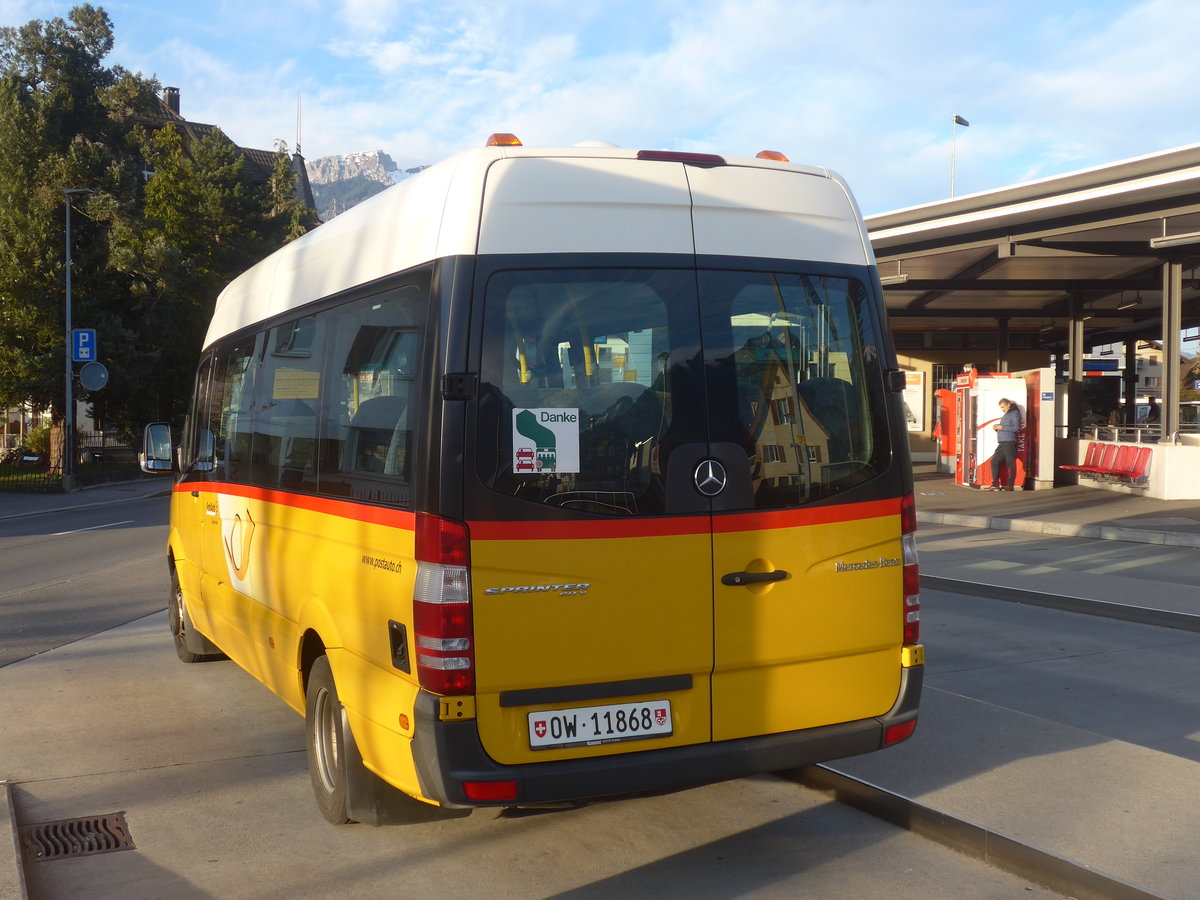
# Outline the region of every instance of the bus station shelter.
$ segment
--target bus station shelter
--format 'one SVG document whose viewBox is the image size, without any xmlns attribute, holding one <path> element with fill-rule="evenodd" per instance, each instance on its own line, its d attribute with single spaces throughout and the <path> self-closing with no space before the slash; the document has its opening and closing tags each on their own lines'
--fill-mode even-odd
<svg viewBox="0 0 1200 900">
<path fill-rule="evenodd" d="M 1181 332 L 1200 324 L 1200 143 L 1078 172 L 867 217 L 866 223 L 878 263 L 893 332 L 900 357 L 939 361 L 947 365 L 977 363 L 999 371 L 1050 365 L 1052 355 L 1067 391 L 1064 427 L 1079 426 L 1085 359 L 1095 346 L 1123 345 L 1125 354 L 1124 409 L 1133 411 L 1136 398 L 1136 347 L 1139 341 L 1162 342 L 1161 434 L 1167 439 L 1179 432 Z"/>
</svg>

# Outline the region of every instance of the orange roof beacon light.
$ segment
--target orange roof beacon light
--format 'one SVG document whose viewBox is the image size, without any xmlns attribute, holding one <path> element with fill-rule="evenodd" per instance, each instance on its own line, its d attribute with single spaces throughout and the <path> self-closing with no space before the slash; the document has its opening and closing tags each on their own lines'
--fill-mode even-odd
<svg viewBox="0 0 1200 900">
<path fill-rule="evenodd" d="M 490 147 L 495 146 L 523 146 L 521 140 L 515 135 L 511 133 L 492 133 L 487 140 L 486 146 Z"/>
<path fill-rule="evenodd" d="M 784 162 L 790 162 L 789 158 L 781 152 L 772 150 L 762 150 L 756 154 L 756 158 Z"/>
</svg>

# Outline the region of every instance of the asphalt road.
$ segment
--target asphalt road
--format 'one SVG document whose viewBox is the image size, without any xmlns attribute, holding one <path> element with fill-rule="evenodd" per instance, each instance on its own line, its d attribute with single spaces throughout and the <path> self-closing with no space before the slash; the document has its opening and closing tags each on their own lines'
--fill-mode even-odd
<svg viewBox="0 0 1200 900">
<path fill-rule="evenodd" d="M 0 520 L 0 667 L 89 636 L 165 608 L 169 589 L 165 561 L 169 498 L 159 497 L 121 502 L 112 505 Z"/>
</svg>

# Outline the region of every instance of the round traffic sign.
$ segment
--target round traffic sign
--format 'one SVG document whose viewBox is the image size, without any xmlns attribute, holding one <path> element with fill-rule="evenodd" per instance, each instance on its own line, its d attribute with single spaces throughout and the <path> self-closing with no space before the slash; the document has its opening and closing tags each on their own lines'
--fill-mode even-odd
<svg viewBox="0 0 1200 900">
<path fill-rule="evenodd" d="M 108 383 L 109 375 L 107 368 L 100 362 L 89 362 L 80 369 L 79 379 L 82 386 L 86 389 L 92 391 L 97 391 L 105 387 Z"/>
</svg>

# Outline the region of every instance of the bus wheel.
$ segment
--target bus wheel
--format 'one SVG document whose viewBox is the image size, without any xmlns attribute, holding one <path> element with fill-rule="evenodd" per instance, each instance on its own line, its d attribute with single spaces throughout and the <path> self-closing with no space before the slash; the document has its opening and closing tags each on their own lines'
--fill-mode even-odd
<svg viewBox="0 0 1200 900">
<path fill-rule="evenodd" d="M 177 571 L 171 567 L 171 594 L 168 606 L 169 627 L 174 638 L 175 648 L 179 659 L 186 663 L 193 663 L 218 660 L 227 658 L 218 647 L 195 630 L 185 605 L 182 590 Z"/>
<path fill-rule="evenodd" d="M 343 728 L 343 708 L 338 697 L 327 656 L 321 656 L 314 662 L 309 675 L 306 699 L 306 746 L 309 771 L 317 804 L 324 818 L 332 824 L 345 824 L 351 821 L 348 813 L 347 794 L 347 765 L 344 735 L 349 730 Z"/>
<path fill-rule="evenodd" d="M 317 804 L 324 818 L 335 825 L 355 822 L 375 826 L 409 825 L 470 815 L 471 809 L 449 809 L 431 805 L 418 800 L 389 784 L 365 766 L 340 702 L 327 656 L 321 655 L 313 664 L 308 678 L 306 696 L 306 743 L 309 771 Z"/>
</svg>

